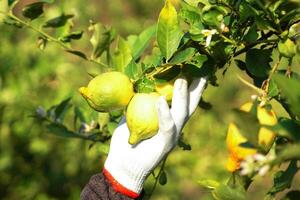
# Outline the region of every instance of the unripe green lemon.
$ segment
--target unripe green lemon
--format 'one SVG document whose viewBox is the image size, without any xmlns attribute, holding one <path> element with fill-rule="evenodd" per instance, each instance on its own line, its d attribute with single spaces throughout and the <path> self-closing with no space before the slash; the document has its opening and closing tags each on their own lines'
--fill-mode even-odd
<svg viewBox="0 0 300 200">
<path fill-rule="evenodd" d="M 156 105 L 159 98 L 159 94 L 154 92 L 152 93 L 138 93 L 134 95 L 129 104 L 127 108 L 126 117 L 127 124 L 130 131 L 129 143 L 134 145 L 145 139 L 147 139 L 151 137 L 157 133 L 159 127 L 158 122 L 158 115 Z"/>
<path fill-rule="evenodd" d="M 115 110 L 119 110 L 125 108 L 134 94 L 133 85 L 130 80 L 127 76 L 120 72 L 107 72 L 97 76 L 90 81 L 87 87 L 82 87 L 78 89 L 81 94 L 87 101 L 91 107 L 98 111 L 103 112 L 107 112 Z"/>
</svg>

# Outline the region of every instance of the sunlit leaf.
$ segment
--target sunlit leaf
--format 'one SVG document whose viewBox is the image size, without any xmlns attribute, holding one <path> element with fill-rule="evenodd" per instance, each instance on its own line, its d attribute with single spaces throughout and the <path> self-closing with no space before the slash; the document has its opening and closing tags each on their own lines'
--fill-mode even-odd
<svg viewBox="0 0 300 200">
<path fill-rule="evenodd" d="M 214 189 L 212 193 L 214 198 L 217 200 L 246 200 L 246 192 L 243 190 L 239 188 L 233 188 L 229 186 L 222 184 L 219 185 L 219 186 Z"/>
<path fill-rule="evenodd" d="M 146 92 L 145 93 L 153 92 L 155 89 L 155 82 L 146 78 L 147 77 L 144 77 L 140 79 L 136 82 L 135 86 L 136 86 L 135 90 L 140 93 Z"/>
<path fill-rule="evenodd" d="M 210 189 L 214 189 L 218 187 L 220 184 L 220 183 L 214 180 L 206 179 L 202 180 L 199 180 L 198 183 L 199 184 L 203 187 Z"/>
<path fill-rule="evenodd" d="M 150 26 L 150 27 L 146 29 L 136 38 L 135 42 L 132 47 L 132 55 L 135 60 L 139 58 L 143 52 L 147 47 L 149 44 L 151 40 L 154 36 L 156 32 L 156 26 Z"/>
<path fill-rule="evenodd" d="M 169 60 L 177 49 L 181 39 L 182 35 L 182 34 L 179 27 L 179 22 L 176 9 L 175 8 L 172 4 L 170 0 L 166 0 L 165 6 L 163 8 L 160 13 L 157 26 L 157 42 L 162 54 L 166 60 L 167 61 Z"/>
<path fill-rule="evenodd" d="M 280 41 L 278 44 L 278 50 L 281 55 L 285 57 L 290 58 L 294 57 L 296 53 L 296 44 L 290 39 L 288 38 L 284 41 Z"/>
<path fill-rule="evenodd" d="M 118 45 L 116 51 L 114 52 L 113 59 L 112 58 L 114 68 L 118 71 L 123 72 L 124 72 L 126 68 L 130 63 L 132 60 L 133 59 L 131 50 L 129 44 L 124 39 L 120 37 L 118 41 Z"/>
<path fill-rule="evenodd" d="M 141 78 L 142 73 L 142 69 L 141 69 L 140 65 L 136 64 L 135 61 L 132 60 L 125 68 L 124 72 L 129 78 L 133 80 L 137 80 L 140 76 Z"/>
<path fill-rule="evenodd" d="M 191 47 L 178 52 L 179 53 L 174 54 L 174 56 L 170 61 L 171 64 L 177 64 L 182 63 L 191 59 L 195 53 L 196 49 L 195 49 Z"/>
</svg>

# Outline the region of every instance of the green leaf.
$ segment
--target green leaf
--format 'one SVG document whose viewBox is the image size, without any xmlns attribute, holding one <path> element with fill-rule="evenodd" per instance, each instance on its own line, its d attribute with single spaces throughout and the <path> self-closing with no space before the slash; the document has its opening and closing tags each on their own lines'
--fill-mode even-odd
<svg viewBox="0 0 300 200">
<path fill-rule="evenodd" d="M 201 2 L 206 2 L 204 3 L 209 4 L 208 0 L 184 0 L 186 3 L 194 7 L 197 7 L 200 2 L 203 3 Z"/>
<path fill-rule="evenodd" d="M 247 42 L 252 42 L 257 40 L 258 36 L 259 36 L 257 32 L 256 25 L 252 25 L 249 29 L 247 33 L 244 35 L 243 40 Z"/>
<path fill-rule="evenodd" d="M 163 8 L 160 13 L 157 26 L 157 42 L 163 56 L 166 60 L 167 61 L 169 60 L 177 49 L 179 45 L 182 35 L 181 30 L 180 32 L 179 22 L 176 9 L 175 8 L 172 4 L 170 0 L 166 0 L 165 6 Z"/>
<path fill-rule="evenodd" d="M 111 135 L 113 134 L 114 130 L 118 127 L 118 123 L 114 122 L 108 122 L 107 125 L 108 130 Z"/>
<path fill-rule="evenodd" d="M 80 57 L 86 60 L 88 60 L 87 56 L 82 52 L 77 50 L 66 50 L 66 52 L 67 52 Z"/>
<path fill-rule="evenodd" d="M 266 77 L 267 77 L 271 68 L 269 63 L 272 61 L 271 54 L 272 53 L 271 50 L 261 49 L 250 49 L 246 54 L 246 67 L 247 69 L 253 76 L 261 78 Z"/>
<path fill-rule="evenodd" d="M 191 24 L 191 25 L 199 22 L 201 18 L 199 11 L 199 9 L 194 7 L 194 6 L 189 5 L 184 3 L 182 3 L 182 8 L 180 9 L 179 16 L 184 19 L 187 23 Z"/>
<path fill-rule="evenodd" d="M 217 7 L 211 7 L 210 9 L 203 12 L 201 18 L 202 16 L 202 22 L 207 25 L 210 26 L 214 26 L 212 27 L 218 28 L 220 27 L 224 17 L 222 11 L 221 13 Z"/>
<path fill-rule="evenodd" d="M 56 119 L 61 118 L 62 115 L 67 108 L 68 107 L 70 106 L 69 101 L 70 103 L 71 98 L 72 97 L 68 98 L 64 100 L 59 104 L 57 105 L 54 111 L 55 113 Z"/>
<path fill-rule="evenodd" d="M 113 29 L 109 29 L 102 25 L 103 24 L 95 23 L 91 23 L 89 30 L 93 30 L 93 34 L 90 40 L 91 43 L 93 47 L 93 52 L 91 56 L 92 59 L 96 59 L 96 58 L 100 57 L 105 50 L 108 50 L 109 46 L 114 39 L 116 34 L 114 30 Z"/>
<path fill-rule="evenodd" d="M 188 48 L 187 48 L 174 54 L 173 58 L 170 61 L 171 64 L 179 64 L 187 61 L 191 59 L 195 53 L 196 49 L 195 49 L 191 47 L 190 47 Z"/>
<path fill-rule="evenodd" d="M 132 60 L 126 67 L 124 72 L 129 78 L 133 80 L 137 80 L 140 76 L 141 78 L 142 73 L 142 69 L 141 69 L 140 65 L 136 64 L 134 60 Z"/>
<path fill-rule="evenodd" d="M 44 2 L 36 2 L 25 6 L 22 10 L 22 12 L 23 16 L 30 19 L 31 20 L 33 20 L 37 18 L 41 15 L 43 14 L 43 8 Z"/>
<path fill-rule="evenodd" d="M 246 200 L 246 192 L 243 190 L 239 188 L 232 188 L 226 185 L 222 184 L 219 185 L 219 186 L 214 189 L 212 193 L 213 197 L 217 200 Z"/>
<path fill-rule="evenodd" d="M 273 78 L 278 86 L 282 95 L 284 95 L 292 111 L 295 115 L 300 116 L 300 88 L 300 81 L 295 78 L 289 78 L 283 75 L 279 74 L 275 74 L 274 73 Z"/>
<path fill-rule="evenodd" d="M 208 59 L 206 55 L 198 54 L 194 56 L 190 62 L 188 62 L 188 63 L 193 65 L 197 67 L 197 68 L 201 68 L 203 65 Z"/>
<path fill-rule="evenodd" d="M 299 169 L 297 166 L 297 161 L 291 161 L 288 167 L 285 171 L 278 171 L 274 176 L 274 182 L 273 186 L 268 193 L 273 194 L 277 193 L 285 189 L 287 189 L 291 187 L 291 184 L 295 175 L 298 171 Z"/>
<path fill-rule="evenodd" d="M 155 91 L 155 82 L 151 80 L 146 78 L 147 77 L 144 77 L 140 79 L 136 82 L 135 87 L 135 91 L 137 91 L 139 93 L 149 93 Z"/>
<path fill-rule="evenodd" d="M 230 177 L 229 180 L 228 180 L 226 185 L 232 188 L 236 188 L 242 191 L 246 191 L 245 190 L 244 188 L 248 188 L 252 182 L 253 181 L 252 178 L 248 177 L 249 176 L 244 176 L 240 175 L 238 171 L 234 172 L 233 172 Z"/>
<path fill-rule="evenodd" d="M 257 11 L 250 5 L 245 1 L 242 1 L 240 5 L 239 6 L 239 11 L 240 23 L 244 23 L 249 18 L 256 15 L 254 14 L 257 14 Z"/>
<path fill-rule="evenodd" d="M 81 122 L 86 122 L 86 120 L 83 113 L 80 109 L 79 107 L 75 106 L 74 109 L 74 115 L 76 116 L 74 116 L 77 120 L 77 117 L 80 121 Z"/>
<path fill-rule="evenodd" d="M 178 145 L 181 149 L 182 147 L 182 150 L 187 151 L 193 150 L 192 149 L 191 145 L 184 142 L 182 137 L 180 137 L 178 141 Z"/>
<path fill-rule="evenodd" d="M 234 114 L 234 121 L 238 128 L 239 128 L 240 132 L 252 145 L 257 146 L 258 144 L 258 135 L 260 127 L 259 122 L 255 114 L 250 113 L 235 109 L 233 112 Z"/>
<path fill-rule="evenodd" d="M 300 136 L 299 132 L 300 128 L 300 122 L 295 120 L 293 120 L 286 118 L 280 118 L 277 124 L 273 126 L 266 126 L 266 128 L 267 128 L 275 132 L 276 132 L 277 135 L 288 138 L 293 141 L 299 142 L 300 140 Z"/>
<path fill-rule="evenodd" d="M 300 150 L 299 152 L 300 147 L 300 143 L 296 143 L 294 144 L 290 144 L 285 146 L 285 148 L 281 150 L 279 154 L 277 156 L 276 161 L 275 159 L 274 163 L 281 163 L 287 160 L 294 160 L 292 159 L 300 160 Z"/>
<path fill-rule="evenodd" d="M 65 25 L 69 19 L 73 18 L 75 16 L 71 14 L 65 15 L 64 13 L 59 16 L 49 20 L 45 22 L 46 23 L 42 26 L 45 28 L 50 28 L 48 27 L 54 28 L 61 27 Z"/>
<path fill-rule="evenodd" d="M 79 138 L 78 133 L 75 133 L 67 129 L 64 125 L 55 123 L 51 123 L 51 124 L 46 125 L 46 127 L 50 133 L 61 137 L 74 138 Z"/>
<path fill-rule="evenodd" d="M 147 47 L 149 44 L 151 40 L 154 36 L 156 32 L 156 26 L 150 26 L 139 35 L 136 39 L 132 47 L 132 55 L 135 60 L 139 58 L 143 52 Z"/>
<path fill-rule="evenodd" d="M 206 110 L 210 110 L 213 106 L 210 102 L 206 102 L 203 98 L 201 98 L 199 103 L 198 106 L 203 109 Z"/>
<path fill-rule="evenodd" d="M 246 71 L 246 63 L 241 60 L 237 59 L 234 60 L 234 61 L 236 65 L 239 69 L 244 71 L 245 69 Z"/>
<path fill-rule="evenodd" d="M 220 186 L 220 183 L 214 180 L 207 179 L 201 180 L 197 181 L 197 183 L 201 185 L 203 187 L 210 189 L 214 189 Z"/>
<path fill-rule="evenodd" d="M 278 50 L 281 56 L 288 57 L 286 58 L 291 58 L 295 56 L 296 52 L 296 44 L 290 39 L 288 38 L 284 41 L 280 41 L 278 44 Z"/>
<path fill-rule="evenodd" d="M 162 171 L 159 177 L 159 181 L 160 185 L 165 185 L 167 182 L 167 176 L 165 171 Z"/>
<path fill-rule="evenodd" d="M 278 95 L 279 94 L 279 90 L 277 85 L 273 79 L 272 78 L 269 82 L 268 91 L 268 96 L 270 97 L 274 97 Z"/>
<path fill-rule="evenodd" d="M 132 53 L 129 44 L 124 39 L 120 37 L 118 42 L 118 46 L 113 56 L 113 59 L 112 59 L 115 69 L 120 72 L 124 72 L 127 66 L 128 65 L 130 64 L 133 58 L 132 57 Z"/>
<path fill-rule="evenodd" d="M 61 40 L 63 42 L 70 42 L 72 40 L 78 40 L 82 37 L 83 33 L 83 31 L 75 31 L 77 32 L 73 32 L 63 36 L 58 39 Z"/>
<path fill-rule="evenodd" d="M 142 62 L 143 62 L 143 64 L 147 67 L 143 70 L 147 70 L 145 69 L 152 67 L 156 67 L 162 64 L 162 56 L 160 51 L 159 48 L 155 47 L 152 50 L 152 51 L 151 55 L 149 55 L 145 56 L 145 57 Z"/>
</svg>

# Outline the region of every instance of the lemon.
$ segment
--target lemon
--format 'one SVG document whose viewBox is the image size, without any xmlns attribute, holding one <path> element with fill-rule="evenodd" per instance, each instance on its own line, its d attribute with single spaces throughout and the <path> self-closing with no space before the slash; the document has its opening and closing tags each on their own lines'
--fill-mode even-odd
<svg viewBox="0 0 300 200">
<path fill-rule="evenodd" d="M 159 94 L 154 92 L 150 93 L 138 93 L 134 95 L 129 104 L 127 108 L 126 115 L 126 119 L 128 127 L 130 132 L 129 143 L 133 145 L 137 144 L 141 141 L 149 138 L 156 134 L 159 128 L 158 123 L 158 115 L 156 105 L 159 98 Z"/>
<path fill-rule="evenodd" d="M 160 94 L 160 95 L 165 97 L 166 100 L 169 104 L 172 100 L 173 93 L 174 87 L 174 81 L 170 82 L 160 83 L 155 83 L 155 88 L 156 92 Z"/>
<path fill-rule="evenodd" d="M 241 161 L 245 159 L 248 155 L 252 155 L 257 153 L 257 149 L 239 146 L 243 143 L 247 143 L 247 139 L 242 135 L 237 127 L 234 123 L 230 123 L 228 127 L 226 142 L 229 153 L 227 164 L 226 163 L 227 170 L 232 172 L 238 169 Z M 257 117 L 260 124 L 265 125 L 274 125 L 278 122 L 274 111 L 270 111 L 262 107 L 258 106 L 257 109 Z M 259 129 L 258 138 L 258 143 L 266 150 L 270 149 L 274 141 L 275 137 L 275 133 L 263 127 Z M 249 102 L 243 105 L 242 105 L 240 109 L 246 112 L 250 111 L 252 106 L 252 102 Z"/>
<path fill-rule="evenodd" d="M 90 81 L 87 87 L 83 87 L 79 88 L 79 91 L 84 98 L 85 98 L 91 107 L 98 111 L 102 112 L 106 112 L 123 109 L 127 106 L 134 93 L 133 89 L 133 85 L 130 80 L 127 76 L 120 72 L 107 72 L 97 76 Z"/>
</svg>

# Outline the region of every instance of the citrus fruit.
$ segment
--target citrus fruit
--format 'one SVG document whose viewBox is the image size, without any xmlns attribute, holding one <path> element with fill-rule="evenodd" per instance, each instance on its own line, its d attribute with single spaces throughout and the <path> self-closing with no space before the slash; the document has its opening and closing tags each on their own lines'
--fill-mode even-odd
<svg viewBox="0 0 300 200">
<path fill-rule="evenodd" d="M 107 72 L 97 76 L 90 81 L 87 87 L 82 87 L 78 89 L 81 94 L 87 101 L 91 107 L 98 111 L 103 112 L 107 112 L 122 109 L 126 107 L 134 94 L 133 85 L 130 80 L 127 76 L 120 72 Z"/>
<path fill-rule="evenodd" d="M 226 166 L 227 170 L 233 172 L 239 169 L 240 163 L 243 160 L 249 155 L 253 155 L 253 154 L 257 153 L 257 149 L 249 147 L 244 147 L 240 144 L 246 143 L 247 139 L 241 134 L 238 128 L 234 123 L 230 123 L 228 127 L 227 135 L 226 140 L 227 147 L 229 154 L 228 160 Z M 275 114 L 273 110 L 268 110 L 264 107 L 258 106 L 257 109 L 257 116 L 258 120 L 261 125 L 274 125 L 278 122 Z M 268 129 L 263 127 L 261 127 L 258 134 L 258 142 L 267 152 L 271 147 L 275 138 L 275 133 Z M 248 102 L 240 107 L 241 111 L 249 112 L 252 106 L 252 102 Z"/>
<path fill-rule="evenodd" d="M 137 144 L 142 140 L 147 139 L 151 137 L 157 133 L 159 127 L 158 124 L 158 115 L 156 105 L 159 98 L 159 94 L 154 92 L 150 93 L 138 93 L 134 95 L 129 104 L 127 108 L 126 115 L 126 119 L 128 127 L 130 132 L 129 143 L 133 145 Z"/>
<path fill-rule="evenodd" d="M 168 81 L 170 82 L 159 83 L 155 83 L 155 88 L 156 92 L 160 94 L 160 95 L 165 97 L 166 100 L 169 104 L 172 100 L 174 86 L 174 82 L 176 81 Z"/>
</svg>

